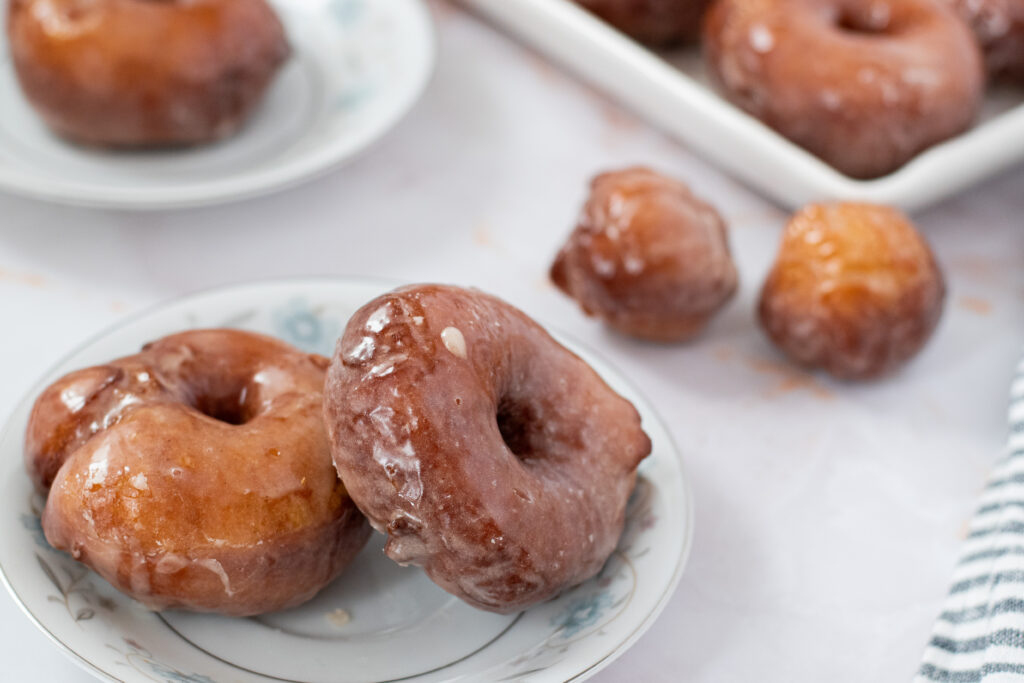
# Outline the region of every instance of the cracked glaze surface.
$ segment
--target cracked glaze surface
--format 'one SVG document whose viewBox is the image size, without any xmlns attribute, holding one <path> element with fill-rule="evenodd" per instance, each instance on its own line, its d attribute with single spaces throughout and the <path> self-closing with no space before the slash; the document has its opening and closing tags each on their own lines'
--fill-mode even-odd
<svg viewBox="0 0 1024 683">
<path fill-rule="evenodd" d="M 304 353 L 270 337 L 233 330 L 201 330 L 172 335 L 147 345 L 139 354 L 71 373 L 48 387 L 36 401 L 27 429 L 25 454 L 27 470 L 38 490 L 48 494 L 42 522 L 48 541 L 93 568 L 116 587 L 153 608 L 177 607 L 237 615 L 257 614 L 303 603 L 339 574 L 367 540 L 370 531 L 333 470 L 321 414 L 325 358 Z"/>
<path fill-rule="evenodd" d="M 439 586 L 476 607 L 498 612 L 513 612 L 548 598 L 596 574 L 615 547 L 638 464 L 651 450 L 634 406 L 610 389 L 586 363 L 556 342 L 543 329 L 514 307 L 481 292 L 440 285 L 419 285 L 398 289 L 369 302 L 352 317 L 338 345 L 325 385 L 325 414 L 336 465 L 353 498 L 375 527 L 389 535 L 385 552 L 399 563 L 420 565 Z"/>
</svg>

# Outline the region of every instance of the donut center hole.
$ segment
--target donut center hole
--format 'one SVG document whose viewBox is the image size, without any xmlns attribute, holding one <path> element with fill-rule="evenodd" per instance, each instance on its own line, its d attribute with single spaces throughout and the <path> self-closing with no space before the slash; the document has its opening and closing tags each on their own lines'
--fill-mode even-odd
<svg viewBox="0 0 1024 683">
<path fill-rule="evenodd" d="M 888 12 L 874 10 L 862 11 L 856 11 L 846 8 L 841 11 L 836 22 L 839 29 L 845 32 L 867 36 L 879 36 L 890 33 L 890 24 Z"/>
<path fill-rule="evenodd" d="M 193 407 L 203 414 L 215 420 L 234 426 L 244 425 L 253 418 L 245 404 L 244 393 L 240 397 L 228 398 L 220 397 L 198 396 L 193 402 Z"/>
<path fill-rule="evenodd" d="M 499 431 L 504 442 L 511 452 L 521 459 L 529 459 L 535 452 L 534 442 L 537 429 L 537 422 L 536 417 L 528 406 L 514 401 L 504 400 L 499 404 L 496 418 Z"/>
</svg>

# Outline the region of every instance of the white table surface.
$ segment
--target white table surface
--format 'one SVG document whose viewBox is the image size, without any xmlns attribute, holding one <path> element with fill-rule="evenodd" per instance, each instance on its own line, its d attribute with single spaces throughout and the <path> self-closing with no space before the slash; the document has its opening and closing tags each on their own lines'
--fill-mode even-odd
<svg viewBox="0 0 1024 683">
<path fill-rule="evenodd" d="M 684 453 L 696 501 L 696 538 L 690 562 L 675 597 L 647 635 L 595 681 L 906 681 L 914 672 L 946 587 L 966 519 L 1004 439 L 1007 384 L 1024 336 L 1024 167 L 917 216 L 947 273 L 949 293 L 944 319 L 929 347 L 897 377 L 870 385 L 843 385 L 791 369 L 770 347 L 753 322 L 753 302 L 774 253 L 785 214 L 633 117 L 478 20 L 438 3 L 441 48 L 438 70 L 426 97 L 392 134 L 356 162 L 306 186 L 243 204 L 155 215 L 60 208 L 0 194 L 0 357 L 4 358 L 0 413 L 6 414 L 55 359 L 123 316 L 160 301 L 210 286 L 262 278 L 313 274 L 376 275 L 411 281 L 445 281 L 474 285 L 498 294 L 599 350 L 637 383 L 660 410 Z M 605 332 L 548 284 L 545 269 L 573 223 L 588 177 L 601 169 L 647 163 L 686 180 L 727 216 L 742 280 L 741 292 L 700 341 L 684 346 L 655 346 L 633 342 Z M 90 681 L 45 639 L 6 596 L 0 599 L 0 678 L 12 681 Z"/>
</svg>

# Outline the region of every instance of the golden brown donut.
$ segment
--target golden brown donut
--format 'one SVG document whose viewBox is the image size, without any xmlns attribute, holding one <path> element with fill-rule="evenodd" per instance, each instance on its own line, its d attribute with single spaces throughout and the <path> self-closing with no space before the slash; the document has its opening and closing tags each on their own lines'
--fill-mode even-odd
<svg viewBox="0 0 1024 683">
<path fill-rule="evenodd" d="M 48 387 L 35 403 L 27 429 L 25 455 L 28 472 L 40 492 L 49 491 L 41 522 L 48 541 L 94 569 L 115 587 L 152 608 L 181 608 L 243 616 L 277 610 L 305 602 L 337 576 L 360 550 L 371 532 L 334 471 L 322 418 L 322 386 L 327 360 L 261 335 L 228 329 L 178 333 L 147 345 L 141 353 L 67 375 Z"/>
<path fill-rule="evenodd" d="M 699 35 L 702 16 L 710 0 L 575 0 L 579 5 L 626 34 L 643 43 L 654 46 L 664 46 L 696 40 Z"/>
<path fill-rule="evenodd" d="M 398 563 L 420 565 L 437 585 L 476 607 L 502 613 L 522 610 L 596 574 L 614 549 L 623 528 L 625 504 L 635 482 L 635 469 L 651 448 L 634 407 L 608 387 L 588 365 L 549 336 L 541 327 L 511 305 L 478 291 L 436 284 L 404 287 L 369 302 L 352 317 L 337 347 L 325 385 L 324 411 L 336 466 L 356 503 L 378 530 L 389 535 L 384 552 Z"/>
<path fill-rule="evenodd" d="M 586 314 L 595 315 L 625 334 L 656 341 L 682 341 L 697 335 L 717 311 L 733 296 L 737 286 L 737 275 L 729 249 L 725 223 L 714 208 L 694 196 L 686 185 L 645 168 L 637 167 L 599 175 L 591 182 L 591 193 L 579 217 L 577 227 L 559 253 L 550 271 L 551 279 L 563 292 L 576 299 Z"/>
<path fill-rule="evenodd" d="M 239 129 L 290 52 L 281 22 L 265 0 L 10 0 L 7 31 L 16 74 L 29 101 L 55 132 L 77 143 L 114 147 L 188 145 L 209 142 L 231 135 Z"/>
<path fill-rule="evenodd" d="M 895 209 L 863 203 L 811 204 L 796 214 L 786 226 L 778 257 L 762 289 L 758 312 L 761 325 L 774 343 L 793 360 L 808 366 L 821 368 L 840 378 L 853 379 L 873 378 L 889 373 L 917 354 L 931 336 L 941 316 L 945 292 L 944 279 L 926 242 L 907 218 Z"/>
<path fill-rule="evenodd" d="M 704 30 L 704 51 L 712 80 L 729 100 L 845 174 L 858 178 L 874 178 L 894 171 L 923 150 L 970 127 L 980 105 L 984 86 L 982 55 L 968 29 L 949 8 L 931 0 L 716 0 L 707 13 Z"/>
<path fill-rule="evenodd" d="M 1018 81 L 1024 81 L 1024 0 L 946 0 L 964 20 L 969 23 L 984 53 L 987 66 L 990 73 L 998 77 L 1004 77 Z"/>
</svg>

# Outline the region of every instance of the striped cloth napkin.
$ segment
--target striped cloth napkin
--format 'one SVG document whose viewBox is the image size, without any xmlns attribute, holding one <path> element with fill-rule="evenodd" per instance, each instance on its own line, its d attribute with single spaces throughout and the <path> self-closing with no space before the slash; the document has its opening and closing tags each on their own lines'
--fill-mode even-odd
<svg viewBox="0 0 1024 683">
<path fill-rule="evenodd" d="M 1006 454 L 992 474 L 970 525 L 963 551 L 954 573 L 953 583 L 934 628 L 915 682 L 983 683 L 1024 682 L 1024 363 L 1022 359 L 1012 386 L 1009 412 L 1010 432 Z"/>
</svg>

